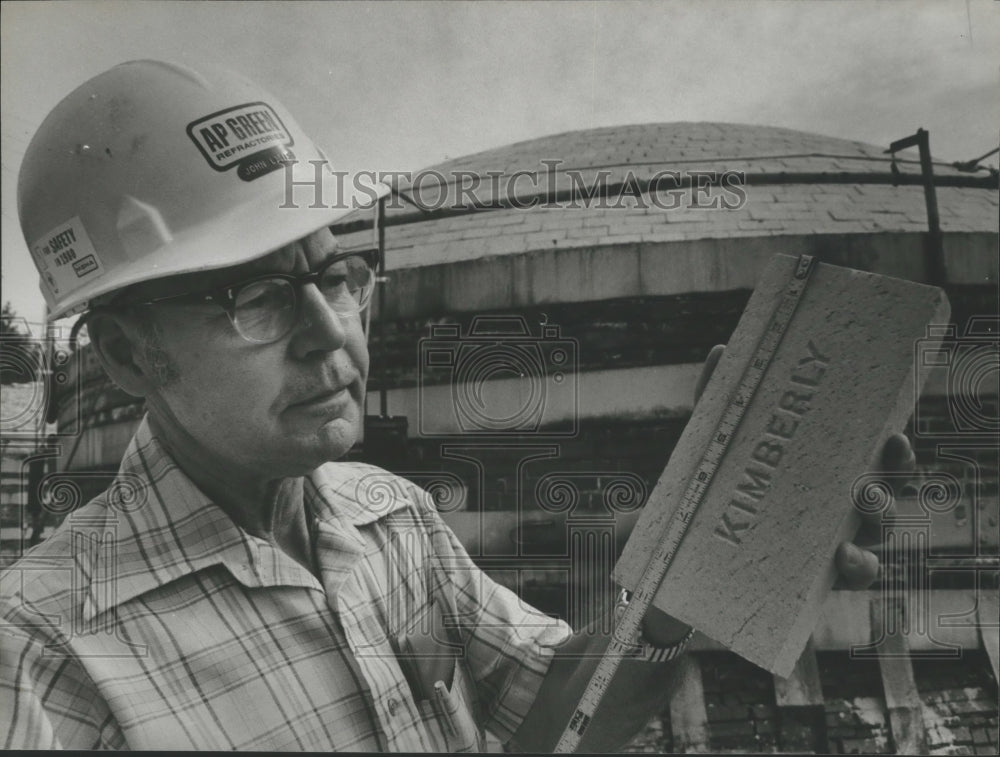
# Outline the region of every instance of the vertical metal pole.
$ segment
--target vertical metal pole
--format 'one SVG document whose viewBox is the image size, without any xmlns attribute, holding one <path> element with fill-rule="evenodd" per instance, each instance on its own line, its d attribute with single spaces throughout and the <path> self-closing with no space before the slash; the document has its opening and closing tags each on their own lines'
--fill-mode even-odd
<svg viewBox="0 0 1000 757">
<path fill-rule="evenodd" d="M 946 285 L 946 270 L 943 247 L 943 238 L 940 226 L 940 221 L 935 188 L 929 143 L 929 133 L 920 127 L 917 132 L 921 168 L 925 192 L 925 199 L 929 230 L 926 240 L 925 256 L 930 283 L 940 286 Z"/>
<path fill-rule="evenodd" d="M 55 328 L 50 309 L 46 303 L 44 311 L 43 333 L 39 343 L 40 350 L 37 381 L 41 384 L 44 404 L 42 411 L 36 420 L 33 443 L 32 457 L 37 457 L 42 450 L 49 419 L 56 420 L 55 403 L 55 391 L 56 387 L 54 366 L 55 354 Z M 45 514 L 42 506 L 40 486 L 47 464 L 43 458 L 31 461 L 28 476 L 27 489 L 23 503 L 32 529 L 29 539 L 29 546 L 33 546 L 41 541 L 41 535 L 44 529 Z"/>
<path fill-rule="evenodd" d="M 388 415 L 387 402 L 386 371 L 382 362 L 386 353 L 384 340 L 385 334 L 384 300 L 385 272 L 385 197 L 381 197 L 378 202 L 376 221 L 377 245 L 379 257 L 377 283 L 379 294 L 378 303 L 379 307 L 378 322 L 380 352 L 379 365 L 382 370 L 379 378 L 380 400 L 380 416 L 385 419 Z"/>
<path fill-rule="evenodd" d="M 946 284 L 946 269 L 943 248 L 943 241 L 940 224 L 929 144 L 929 133 L 920 127 L 916 133 L 892 143 L 886 152 L 894 154 L 898 151 L 910 147 L 917 146 L 919 151 L 929 230 L 924 239 L 924 259 L 926 276 L 930 284 L 941 286 Z"/>
<path fill-rule="evenodd" d="M 40 341 L 40 345 L 45 354 L 40 356 L 41 362 L 38 379 L 42 382 L 43 394 L 45 405 L 42 413 L 39 417 L 35 432 L 36 447 L 41 446 L 40 441 L 45 435 L 46 426 L 55 414 L 54 408 L 55 380 L 54 362 L 55 358 L 55 328 L 54 323 L 50 316 L 51 311 L 46 303 L 44 311 L 44 333 Z"/>
</svg>

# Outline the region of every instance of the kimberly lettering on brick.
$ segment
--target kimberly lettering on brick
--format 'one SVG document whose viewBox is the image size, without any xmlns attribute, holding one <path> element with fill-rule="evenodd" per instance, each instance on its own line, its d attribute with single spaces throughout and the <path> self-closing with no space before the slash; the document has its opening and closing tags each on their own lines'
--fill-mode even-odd
<svg viewBox="0 0 1000 757">
<path fill-rule="evenodd" d="M 786 447 L 791 441 L 810 408 L 810 404 L 826 372 L 830 359 L 810 340 L 807 345 L 807 354 L 799 360 L 788 381 L 788 389 L 781 395 L 777 409 L 773 412 L 761 438 L 753 448 L 750 464 L 745 467 L 743 480 L 737 486 L 713 533 L 722 540 L 738 547 L 741 543 L 741 533 L 749 528 L 760 511 L 761 501 L 770 489 L 773 476 L 784 454 Z"/>
<path fill-rule="evenodd" d="M 740 421 L 715 467 L 652 603 L 727 648 L 782 678 L 791 674 L 837 576 L 836 551 L 839 543 L 852 539 L 861 521 L 851 498 L 857 479 L 878 468 L 882 449 L 888 436 L 904 429 L 929 368 L 914 356 L 930 324 L 947 322 L 950 311 L 945 293 L 935 287 L 820 262 L 816 263 L 752 397 L 743 395 L 739 386 L 798 269 L 798 258 L 777 254 L 764 269 L 736 327 L 640 515 L 613 573 L 621 587 L 634 590 L 667 534 L 669 523 L 683 503 L 690 479 L 700 473 L 704 455 L 734 400 L 746 402 Z"/>
</svg>

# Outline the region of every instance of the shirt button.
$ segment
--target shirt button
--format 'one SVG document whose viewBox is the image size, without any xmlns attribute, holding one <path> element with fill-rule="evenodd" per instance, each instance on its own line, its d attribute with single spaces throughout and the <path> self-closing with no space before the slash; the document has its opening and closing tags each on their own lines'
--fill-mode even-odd
<svg viewBox="0 0 1000 757">
<path fill-rule="evenodd" d="M 399 703 L 397 699 L 391 698 L 388 702 L 388 709 L 390 716 L 394 716 L 399 708 Z"/>
</svg>

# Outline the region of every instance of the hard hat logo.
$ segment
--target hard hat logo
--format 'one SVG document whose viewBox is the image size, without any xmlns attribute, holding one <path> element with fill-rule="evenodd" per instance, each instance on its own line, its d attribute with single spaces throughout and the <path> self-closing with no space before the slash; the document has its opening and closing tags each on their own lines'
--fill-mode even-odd
<svg viewBox="0 0 1000 757">
<path fill-rule="evenodd" d="M 281 167 L 295 158 L 289 149 L 295 141 L 273 108 L 262 101 L 236 106 L 210 115 L 188 125 L 187 132 L 211 167 L 219 171 L 226 171 L 235 165 L 239 166 L 237 173 L 242 180 L 251 181 Z"/>
<path fill-rule="evenodd" d="M 52 294 L 65 294 L 85 284 L 88 279 L 102 270 L 102 265 L 86 232 L 79 218 L 74 219 L 51 230 L 30 247 L 37 267 L 42 275 L 42 280 L 49 288 Z"/>
</svg>

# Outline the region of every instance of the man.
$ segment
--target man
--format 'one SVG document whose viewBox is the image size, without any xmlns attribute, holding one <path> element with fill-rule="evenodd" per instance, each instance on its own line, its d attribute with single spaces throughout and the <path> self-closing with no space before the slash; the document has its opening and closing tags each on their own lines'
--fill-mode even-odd
<svg viewBox="0 0 1000 757">
<path fill-rule="evenodd" d="M 335 462 L 355 443 L 361 422 L 368 358 L 362 315 L 374 284 L 371 259 L 340 250 L 327 227 L 350 209 L 353 200 L 323 167 L 324 158 L 273 96 L 228 73 L 199 73 L 167 63 L 141 61 L 121 65 L 80 86 L 54 109 L 28 147 L 19 183 L 19 214 L 53 317 L 84 311 L 94 349 L 113 381 L 146 403 L 147 411 L 110 490 L 69 516 L 61 528 L 4 574 L 0 635 L 0 688 L 6 747 L 221 748 L 415 751 L 481 749 L 483 728 L 518 750 L 548 751 L 555 745 L 608 639 L 584 628 L 578 633 L 521 603 L 478 570 L 422 492 L 371 466 Z M 690 630 L 654 609 L 646 616 L 637 658 L 625 660 L 580 748 L 597 751 L 619 746 L 662 707 L 673 660 Z M 842 544 L 837 564 L 850 585 L 868 585 L 878 572 L 874 554 Z M 307 205 L 288 201 L 287 190 L 308 183 L 325 198 Z M 899 461 L 911 455 L 899 437 L 886 450 Z"/>
</svg>

